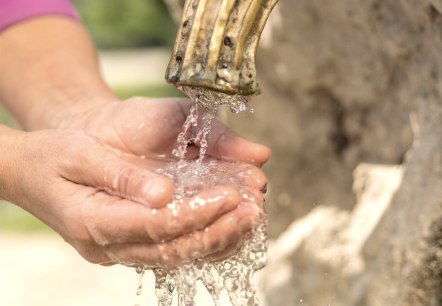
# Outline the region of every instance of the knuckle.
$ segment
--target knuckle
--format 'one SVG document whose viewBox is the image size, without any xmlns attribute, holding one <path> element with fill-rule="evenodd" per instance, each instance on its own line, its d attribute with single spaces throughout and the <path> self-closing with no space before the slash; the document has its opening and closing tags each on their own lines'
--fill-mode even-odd
<svg viewBox="0 0 442 306">
<path fill-rule="evenodd" d="M 132 183 L 133 178 L 137 177 L 136 176 L 137 170 L 131 167 L 125 166 L 121 166 L 117 171 L 115 175 L 115 177 L 113 181 L 114 188 L 122 195 L 129 195 L 130 193 L 130 187 Z"/>
</svg>

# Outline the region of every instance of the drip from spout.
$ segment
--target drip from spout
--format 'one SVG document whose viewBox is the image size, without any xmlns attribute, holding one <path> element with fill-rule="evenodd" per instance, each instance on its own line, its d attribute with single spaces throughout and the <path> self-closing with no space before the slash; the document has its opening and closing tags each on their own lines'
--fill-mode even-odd
<svg viewBox="0 0 442 306">
<path fill-rule="evenodd" d="M 279 0 L 186 0 L 181 23 L 178 32 L 173 52 L 166 73 L 166 80 L 177 86 L 203 87 L 228 94 L 253 95 L 260 92 L 256 77 L 255 57 L 260 37 L 270 13 Z"/>
</svg>

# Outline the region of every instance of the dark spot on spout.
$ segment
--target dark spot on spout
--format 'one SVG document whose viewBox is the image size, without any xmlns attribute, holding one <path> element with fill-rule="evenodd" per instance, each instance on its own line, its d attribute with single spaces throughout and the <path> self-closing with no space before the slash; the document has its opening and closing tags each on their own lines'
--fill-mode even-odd
<svg viewBox="0 0 442 306">
<path fill-rule="evenodd" d="M 227 36 L 225 36 L 224 41 L 224 45 L 227 46 L 231 48 L 235 45 L 234 44 L 231 37 Z"/>
<path fill-rule="evenodd" d="M 187 20 L 183 22 L 183 27 L 187 27 L 189 23 L 189 21 Z"/>
<path fill-rule="evenodd" d="M 178 64 L 182 63 L 182 56 L 176 56 L 176 61 Z"/>
</svg>

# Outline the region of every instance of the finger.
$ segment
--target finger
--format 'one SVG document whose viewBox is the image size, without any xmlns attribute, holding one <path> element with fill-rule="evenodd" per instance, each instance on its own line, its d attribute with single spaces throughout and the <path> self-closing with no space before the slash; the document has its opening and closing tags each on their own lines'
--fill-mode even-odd
<svg viewBox="0 0 442 306">
<path fill-rule="evenodd" d="M 229 161 L 238 161 L 253 164 L 260 167 L 270 159 L 270 149 L 263 145 L 249 141 L 239 136 L 217 120 L 213 120 L 212 125 L 212 129 L 208 136 L 208 154 L 217 158 Z"/>
<path fill-rule="evenodd" d="M 240 201 L 239 193 L 232 188 L 219 186 L 202 192 L 191 199 L 178 204 L 174 208 L 169 206 L 158 209 L 151 209 L 142 205 L 123 199 L 112 197 L 102 192 L 95 194 L 82 208 L 83 218 L 91 236 L 98 245 L 104 246 L 119 243 L 150 243 L 166 241 L 185 234 L 204 228 L 212 223 L 221 216 L 236 207 Z"/>
<path fill-rule="evenodd" d="M 240 203 L 240 195 L 234 188 L 226 186 L 217 186 L 203 191 L 189 200 L 184 200 L 180 203 L 171 204 L 166 208 L 158 210 L 158 217 L 152 220 L 146 227 L 154 242 L 161 242 L 168 241 L 179 236 L 183 235 L 205 228 L 226 213 L 237 207 Z"/>
<path fill-rule="evenodd" d="M 252 235 L 252 231 L 251 231 L 244 233 L 238 240 L 234 241 L 222 251 L 212 254 L 211 254 L 204 258 L 205 261 L 214 262 L 218 262 L 226 259 L 240 249 L 244 244 Z"/>
<path fill-rule="evenodd" d="M 218 253 L 224 250 L 235 241 L 239 240 L 241 236 L 248 232 L 258 224 L 260 217 L 259 209 L 254 205 L 244 205 L 224 215 L 212 225 L 204 229 L 168 242 L 157 244 L 127 244 L 109 245 L 104 248 L 105 253 L 116 262 L 131 266 L 142 265 L 146 265 L 152 267 L 174 267 L 185 262 L 190 262 L 198 258 L 209 256 L 211 254 Z"/>
<path fill-rule="evenodd" d="M 207 158 L 204 162 L 210 169 L 211 173 L 215 176 L 219 176 L 221 182 L 225 178 L 229 178 L 228 181 L 230 183 L 235 182 L 240 185 L 251 187 L 262 191 L 266 190 L 267 184 L 267 179 L 263 171 L 259 168 L 253 165 L 241 163 L 225 162 L 219 161 L 212 158 Z"/>
<path fill-rule="evenodd" d="M 256 204 L 261 210 L 264 206 L 265 199 L 263 193 L 257 189 L 245 186 L 242 186 L 239 191 L 241 196 L 241 202 L 244 203 L 251 203 Z"/>
<path fill-rule="evenodd" d="M 235 210 L 225 215 L 217 222 L 201 231 L 193 233 L 180 242 L 178 252 L 181 257 L 172 258 L 172 265 L 175 262 L 181 262 L 209 256 L 209 255 L 222 252 L 233 243 L 241 239 L 247 233 L 257 226 L 261 217 L 261 212 L 257 206 L 250 203 L 246 203 L 241 205 Z M 165 260 L 170 259 L 166 256 Z M 172 255 L 175 253 L 171 250 Z M 166 260 L 164 264 L 168 264 Z"/>
<path fill-rule="evenodd" d="M 264 190 L 267 185 L 267 179 L 263 171 L 259 168 L 255 166 L 247 164 L 231 163 L 224 163 L 221 165 L 223 172 L 227 173 L 228 176 L 235 177 L 239 178 L 242 184 L 246 186 L 252 187 L 259 190 Z"/>
<path fill-rule="evenodd" d="M 266 188 L 267 184 L 267 179 L 263 171 L 260 168 L 250 166 L 237 173 L 237 174 L 241 179 L 244 185 L 255 188 L 259 190 L 262 190 Z"/>
<path fill-rule="evenodd" d="M 103 190 L 112 195 L 128 199 L 153 208 L 157 208 L 162 207 L 171 201 L 173 192 L 173 183 L 166 177 L 134 165 L 130 162 L 124 160 L 124 154 L 119 155 L 116 151 L 97 143 L 96 144 L 92 144 L 86 149 L 80 150 L 74 158 L 74 162 L 68 165 L 64 174 L 65 178 L 76 183 L 85 185 Z"/>
</svg>

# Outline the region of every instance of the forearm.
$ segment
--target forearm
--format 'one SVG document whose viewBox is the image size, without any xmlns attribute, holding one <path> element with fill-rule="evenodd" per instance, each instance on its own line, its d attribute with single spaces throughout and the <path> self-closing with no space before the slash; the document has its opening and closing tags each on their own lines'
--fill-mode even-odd
<svg viewBox="0 0 442 306">
<path fill-rule="evenodd" d="M 76 21 L 67 18 L 55 16 L 47 16 L 30 19 L 15 25 L 0 33 L 0 101 L 13 115 L 26 130 L 32 130 L 44 128 L 58 128 L 61 122 L 72 115 L 90 108 L 117 99 L 101 78 L 95 49 L 85 29 Z"/>
</svg>

